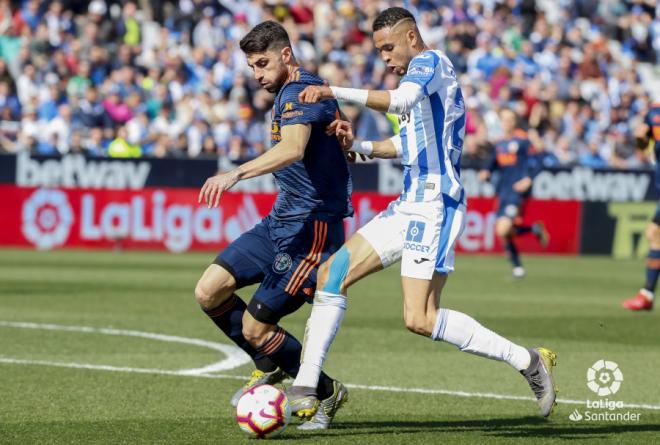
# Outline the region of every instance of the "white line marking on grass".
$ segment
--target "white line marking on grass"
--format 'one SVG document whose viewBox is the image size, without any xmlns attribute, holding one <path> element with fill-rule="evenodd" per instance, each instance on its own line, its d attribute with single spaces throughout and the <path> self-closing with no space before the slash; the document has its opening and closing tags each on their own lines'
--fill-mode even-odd
<svg viewBox="0 0 660 445">
<path fill-rule="evenodd" d="M 121 367 L 101 365 L 18 359 L 0 356 L 0 364 L 35 365 L 79 369 L 98 370 L 116 372 L 137 373 L 204 378 L 219 379 L 245 380 L 245 376 L 221 374 L 191 374 L 180 371 L 156 369 Z M 501 400 L 528 401 L 536 401 L 531 397 L 504 394 L 458 391 L 441 389 L 401 387 L 355 384 L 345 384 L 352 389 L 386 392 L 407 393 L 415 393 L 429 395 L 444 395 L 471 398 L 485 398 Z M 623 408 L 660 410 L 660 405 L 624 403 Z M 587 400 L 557 399 L 558 403 L 576 405 L 585 405 Z"/>
<path fill-rule="evenodd" d="M 172 343 L 178 343 L 197 346 L 218 351 L 224 354 L 226 358 L 215 363 L 199 368 L 183 369 L 176 371 L 174 375 L 188 375 L 207 374 L 213 372 L 231 370 L 251 362 L 250 357 L 238 347 L 230 345 L 199 339 L 129 330 L 80 326 L 74 326 L 21 322 L 0 321 L 0 327 L 43 330 L 65 331 L 107 335 L 136 337 Z M 160 371 L 152 369 L 147 369 L 147 372 Z M 134 373 L 137 368 L 124 368 L 133 370 Z"/>
<path fill-rule="evenodd" d="M 190 377 L 220 379 L 244 380 L 245 376 L 222 374 L 212 374 L 208 372 L 215 364 L 203 368 L 175 370 L 123 367 L 102 365 L 19 359 L 0 355 L 0 364 L 32 365 L 117 372 L 149 374 Z M 374 385 L 350 384 L 345 385 L 352 389 L 384 392 L 405 393 L 413 393 L 429 395 L 442 395 L 471 398 L 484 398 L 500 400 L 529 401 L 536 401 L 533 397 L 504 394 L 447 390 L 443 389 L 402 387 Z M 39 329 L 65 330 L 79 332 L 92 332 L 99 333 L 103 330 L 108 335 L 132 335 L 124 332 L 137 333 L 133 336 L 156 339 L 155 337 L 163 341 L 174 341 L 182 343 L 203 346 L 208 343 L 218 346 L 228 347 L 229 346 L 203 340 L 133 331 L 127 331 L 111 329 L 102 329 L 74 326 L 46 325 L 31 323 L 13 323 L 0 321 L 0 326 Z M 660 410 L 660 405 L 629 403 L 624 403 L 623 408 L 656 410 Z M 586 405 L 587 400 L 563 399 L 559 398 L 557 402 L 562 404 L 577 405 Z M 178 340 L 164 340 L 163 337 Z M 201 372 L 204 368 L 207 372 Z"/>
</svg>

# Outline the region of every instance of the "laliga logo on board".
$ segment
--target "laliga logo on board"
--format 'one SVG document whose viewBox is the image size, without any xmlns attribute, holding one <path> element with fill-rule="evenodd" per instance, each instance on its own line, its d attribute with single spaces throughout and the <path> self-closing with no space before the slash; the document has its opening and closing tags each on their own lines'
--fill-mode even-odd
<svg viewBox="0 0 660 445">
<path fill-rule="evenodd" d="M 23 206 L 22 213 L 22 231 L 25 237 L 39 249 L 49 249 L 63 245 L 68 238 L 73 220 L 73 213 L 66 194 L 58 190 L 39 189 L 33 193 Z"/>
<path fill-rule="evenodd" d="M 600 359 L 587 370 L 587 386 L 595 393 L 602 397 L 617 393 L 623 380 L 623 375 L 617 363 Z"/>
</svg>

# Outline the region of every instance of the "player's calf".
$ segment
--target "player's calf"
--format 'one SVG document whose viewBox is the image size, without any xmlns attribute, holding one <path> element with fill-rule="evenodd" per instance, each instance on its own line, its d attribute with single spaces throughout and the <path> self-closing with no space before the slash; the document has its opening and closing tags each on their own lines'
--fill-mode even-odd
<svg viewBox="0 0 660 445">
<path fill-rule="evenodd" d="M 271 337 L 276 333 L 277 327 L 278 326 L 262 323 L 256 320 L 245 311 L 243 318 L 243 323 L 242 334 L 249 343 L 256 348 L 258 348 L 262 345 L 266 344 Z"/>
</svg>

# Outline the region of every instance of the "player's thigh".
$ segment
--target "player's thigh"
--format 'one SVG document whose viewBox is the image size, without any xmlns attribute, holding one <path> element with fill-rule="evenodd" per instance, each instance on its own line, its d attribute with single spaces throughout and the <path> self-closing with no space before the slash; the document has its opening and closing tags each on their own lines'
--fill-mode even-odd
<svg viewBox="0 0 660 445">
<path fill-rule="evenodd" d="M 321 264 L 317 273 L 317 290 L 337 294 L 345 294 L 347 288 L 356 282 L 370 274 L 383 269 L 383 264 L 379 255 L 369 242 L 360 234 L 356 233 L 336 252 L 330 256 L 328 260 Z"/>
<path fill-rule="evenodd" d="M 217 256 L 214 262 L 230 273 L 235 280 L 237 289 L 260 282 L 263 278 L 264 272 L 271 267 L 275 254 L 273 244 L 270 238 L 268 226 L 268 217 L 259 223 L 252 229 L 244 233 L 234 241 Z"/>
<path fill-rule="evenodd" d="M 499 198 L 496 225 L 496 232 L 498 236 L 503 237 L 510 235 L 516 220 L 521 216 L 524 203 L 524 199 L 522 195 L 516 194 L 506 194 Z"/>
<path fill-rule="evenodd" d="M 211 265 L 207 268 L 198 282 L 195 291 L 195 295 L 200 305 L 207 309 L 215 307 L 231 296 L 235 290 L 260 281 L 263 277 L 265 268 L 270 267 L 273 255 L 272 248 L 264 222 L 261 222 L 251 230 L 243 234 L 219 254 Z"/>
<path fill-rule="evenodd" d="M 344 293 L 347 287 L 370 274 L 388 267 L 401 259 L 403 245 L 403 241 L 407 226 L 406 216 L 398 211 L 400 201 L 393 201 L 387 208 L 358 230 L 356 234 L 351 237 L 344 247 L 326 262 L 320 272 L 323 284 L 318 287 L 334 293 Z"/>
<path fill-rule="evenodd" d="M 275 325 L 284 317 L 297 310 L 306 302 L 312 301 L 316 284 L 318 266 L 341 246 L 344 240 L 343 221 L 331 223 L 318 220 L 307 221 L 271 221 L 269 225 L 270 233 L 277 251 L 269 269 L 264 271 L 263 280 L 248 305 L 248 311 L 254 319 L 264 324 Z"/>
<path fill-rule="evenodd" d="M 446 273 L 453 272 L 456 244 L 464 228 L 465 220 L 465 205 L 446 197 L 443 201 L 416 203 L 409 203 L 404 209 L 407 220 L 407 230 L 404 241 L 401 262 L 401 275 L 405 277 L 430 280 L 435 272 Z"/>
<path fill-rule="evenodd" d="M 507 216 L 500 216 L 496 219 L 495 226 L 495 230 L 497 235 L 502 238 L 509 236 L 512 233 L 514 224 L 514 219 Z"/>
</svg>

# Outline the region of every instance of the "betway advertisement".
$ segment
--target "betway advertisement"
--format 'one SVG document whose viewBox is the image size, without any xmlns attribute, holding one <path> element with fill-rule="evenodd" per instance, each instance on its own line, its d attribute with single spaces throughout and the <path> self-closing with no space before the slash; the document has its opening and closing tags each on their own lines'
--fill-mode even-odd
<svg viewBox="0 0 660 445">
<path fill-rule="evenodd" d="M 98 248 L 155 249 L 182 252 L 194 250 L 220 250 L 251 228 L 270 211 L 276 197 L 275 193 L 227 193 L 223 195 L 220 207 L 212 209 L 197 204 L 198 189 L 188 188 L 146 188 L 138 190 L 128 190 L 49 188 L 28 188 L 11 185 L 0 185 L 0 194 L 3 198 L 3 214 L 0 220 L 0 245 L 31 247 L 44 250 L 58 248 Z M 581 204 L 575 201 L 534 201 L 529 203 L 525 215 L 528 222 L 544 220 L 552 238 L 547 250 L 542 249 L 531 235 L 520 239 L 520 246 L 525 252 L 576 253 L 580 250 Z M 459 251 L 472 252 L 498 252 L 502 250 L 495 236 L 495 201 L 490 198 L 475 198 L 470 200 L 465 229 L 458 246 Z M 387 206 L 396 196 L 386 196 L 375 193 L 354 193 L 355 216 L 344 221 L 348 237 Z"/>
</svg>

